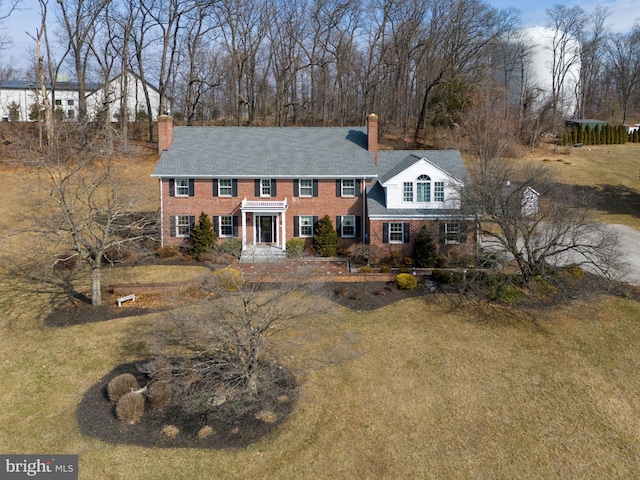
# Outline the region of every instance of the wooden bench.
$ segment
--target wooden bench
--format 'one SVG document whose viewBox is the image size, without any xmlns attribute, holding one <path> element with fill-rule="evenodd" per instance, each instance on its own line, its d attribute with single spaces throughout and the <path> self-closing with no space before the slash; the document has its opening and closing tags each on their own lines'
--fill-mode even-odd
<svg viewBox="0 0 640 480">
<path fill-rule="evenodd" d="M 130 301 L 135 301 L 135 294 L 129 294 L 131 295 L 124 296 L 117 299 L 118 308 L 119 307 L 121 307 L 123 302 Z"/>
</svg>

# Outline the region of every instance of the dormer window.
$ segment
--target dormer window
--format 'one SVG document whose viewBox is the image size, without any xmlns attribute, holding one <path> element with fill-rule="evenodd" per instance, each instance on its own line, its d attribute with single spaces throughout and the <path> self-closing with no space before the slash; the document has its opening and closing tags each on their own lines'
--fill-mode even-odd
<svg viewBox="0 0 640 480">
<path fill-rule="evenodd" d="M 426 203 L 431 201 L 431 180 L 429 176 L 425 175 L 420 175 L 417 179 L 416 185 L 417 201 L 419 203 Z"/>
<path fill-rule="evenodd" d="M 434 182 L 434 202 L 444 202 L 445 200 L 444 182 Z"/>
</svg>

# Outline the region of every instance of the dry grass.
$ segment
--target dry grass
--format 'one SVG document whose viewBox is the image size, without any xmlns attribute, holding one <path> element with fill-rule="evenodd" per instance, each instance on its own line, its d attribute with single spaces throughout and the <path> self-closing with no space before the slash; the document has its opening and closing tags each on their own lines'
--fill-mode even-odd
<svg viewBox="0 0 640 480">
<path fill-rule="evenodd" d="M 141 333 L 149 327 L 150 317 L 128 318 L 62 328 L 43 328 L 31 320 L 46 302 L 39 297 L 24 307 L 22 320 L 0 330 L 0 451 L 7 453 L 79 453 L 79 478 L 121 479 L 209 478 L 213 469 L 217 478 L 328 478 L 635 478 L 640 454 L 640 378 L 637 374 L 637 360 L 640 356 L 640 304 L 606 297 L 534 314 L 537 321 L 518 319 L 478 324 L 440 305 L 415 298 L 375 312 L 357 313 L 341 310 L 329 317 L 311 318 L 300 328 L 283 335 L 278 357 L 297 372 L 301 383 L 298 411 L 274 434 L 243 450 L 220 451 L 146 448 L 110 445 L 81 435 L 74 412 L 85 391 L 117 365 L 150 356 Z M 559 177 L 575 183 L 621 185 L 631 195 L 637 195 L 638 145 L 615 147 L 610 161 L 605 147 L 576 150 L 553 166 Z M 4 170 L 5 188 L 0 193 L 2 228 L 22 221 L 14 206 L 23 182 L 10 180 L 16 172 Z M 157 183 L 149 178 L 154 162 L 127 165 L 131 179 L 140 179 L 143 204 L 154 206 Z M 627 212 L 612 216 L 633 224 L 635 217 Z M 24 246 L 2 237 L 0 248 Z M 37 199 L 26 197 L 20 207 L 37 207 Z M 29 172 L 17 172 L 23 180 Z"/>
<path fill-rule="evenodd" d="M 558 149 L 547 145 L 528 155 L 525 160 L 537 163 L 542 162 L 553 171 L 558 181 L 568 184 L 592 187 L 602 200 L 601 209 L 598 213 L 602 221 L 609 223 L 621 223 L 640 230 L 640 144 L 628 143 L 624 145 L 606 146 L 594 146 L 577 148 L 569 147 Z"/>
<path fill-rule="evenodd" d="M 353 313 L 343 310 L 333 317 L 313 320 L 288 336 L 280 354 L 299 374 L 302 384 L 298 410 L 277 433 L 241 451 L 153 450 L 129 446 L 115 447 L 80 435 L 73 413 L 84 391 L 116 364 L 140 358 L 144 351 L 124 351 L 127 338 L 145 326 L 143 319 L 126 319 L 67 328 L 5 332 L 0 341 L 0 354 L 4 361 L 0 387 L 3 408 L 0 418 L 0 450 L 9 453 L 39 451 L 80 453 L 80 478 L 125 478 L 131 479 L 166 478 L 201 478 L 213 462 L 221 478 L 617 478 L 632 478 L 640 455 L 640 381 L 635 363 L 640 353 L 639 304 L 626 300 L 602 298 L 589 304 L 577 304 L 545 313 L 534 323 L 513 318 L 512 322 L 477 324 L 452 314 L 443 307 L 415 299 L 371 313 Z"/>
</svg>

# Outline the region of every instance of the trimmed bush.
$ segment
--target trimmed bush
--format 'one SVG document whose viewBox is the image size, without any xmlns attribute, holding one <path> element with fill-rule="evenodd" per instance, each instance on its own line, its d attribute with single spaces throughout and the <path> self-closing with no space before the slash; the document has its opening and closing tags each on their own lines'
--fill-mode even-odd
<svg viewBox="0 0 640 480">
<path fill-rule="evenodd" d="M 272 424 L 276 422 L 277 420 L 277 415 L 274 411 L 270 410 L 261 410 L 255 414 L 255 418 L 263 422 L 268 424 Z"/>
<path fill-rule="evenodd" d="M 362 266 L 361 268 L 360 266 L 359 272 L 365 274 L 373 273 L 374 271 L 372 267 L 368 266 Z"/>
<path fill-rule="evenodd" d="M 176 437 L 179 433 L 179 428 L 173 425 L 165 425 L 162 427 L 162 431 L 163 435 L 169 438 L 173 438 Z"/>
<path fill-rule="evenodd" d="M 577 280 L 581 280 L 584 275 L 584 271 L 580 266 L 576 265 L 571 265 L 566 268 L 566 272 L 572 277 Z"/>
<path fill-rule="evenodd" d="M 172 398 L 172 388 L 170 383 L 161 381 L 157 381 L 150 384 L 147 391 L 147 394 L 150 406 L 155 409 L 161 409 L 170 405 Z"/>
<path fill-rule="evenodd" d="M 380 268 L 381 268 L 381 273 L 391 273 L 392 269 L 392 268 L 390 265 L 386 264 L 382 264 Z"/>
<path fill-rule="evenodd" d="M 235 291 L 241 286 L 242 282 L 241 274 L 239 270 L 230 267 L 226 267 L 215 271 L 213 274 L 213 282 L 216 287 L 231 291 Z"/>
<path fill-rule="evenodd" d="M 122 397 L 132 391 L 140 389 L 138 383 L 135 377 L 129 373 L 124 373 L 117 376 L 108 383 L 107 390 L 109 399 L 112 404 L 116 405 L 120 399 Z"/>
<path fill-rule="evenodd" d="M 495 293 L 495 298 L 500 301 L 511 306 L 516 305 L 520 303 L 526 299 L 526 295 L 522 289 L 516 285 L 508 284 L 502 284 L 497 287 Z"/>
<path fill-rule="evenodd" d="M 203 212 L 199 215 L 198 223 L 191 231 L 190 236 L 193 243 L 188 252 L 195 258 L 202 254 L 216 251 L 217 235 L 213 230 L 213 224 L 207 215 Z"/>
<path fill-rule="evenodd" d="M 303 255 L 305 247 L 305 240 L 297 238 L 292 238 L 286 242 L 286 253 L 287 257 L 292 258 L 297 258 Z"/>
<path fill-rule="evenodd" d="M 242 253 L 242 240 L 235 238 L 230 238 L 218 245 L 217 251 L 219 255 L 225 254 L 229 254 L 233 255 L 237 259 L 241 258 Z"/>
<path fill-rule="evenodd" d="M 434 269 L 431 274 L 432 280 L 438 283 L 444 284 L 453 283 L 454 277 L 453 272 Z"/>
<path fill-rule="evenodd" d="M 119 420 L 131 424 L 137 423 L 141 418 L 144 412 L 144 405 L 145 401 L 143 395 L 135 392 L 129 392 L 119 399 L 116 406 L 116 415 Z"/>
<path fill-rule="evenodd" d="M 197 435 L 199 439 L 203 439 L 207 438 L 213 434 L 214 432 L 213 428 L 207 425 L 203 427 L 198 431 Z"/>
<path fill-rule="evenodd" d="M 399 288 L 406 290 L 414 290 L 417 286 L 417 282 L 416 278 L 412 275 L 407 273 L 401 273 L 395 276 L 395 280 Z"/>
<path fill-rule="evenodd" d="M 333 257 L 337 255 L 339 238 L 338 234 L 334 228 L 330 216 L 326 215 L 318 221 L 318 224 L 313 237 L 313 244 L 317 253 L 325 257 Z"/>
</svg>

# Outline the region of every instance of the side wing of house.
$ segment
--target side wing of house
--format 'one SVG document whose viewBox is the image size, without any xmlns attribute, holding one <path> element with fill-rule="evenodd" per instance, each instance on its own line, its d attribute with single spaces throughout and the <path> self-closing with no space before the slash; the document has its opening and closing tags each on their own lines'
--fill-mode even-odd
<svg viewBox="0 0 640 480">
<path fill-rule="evenodd" d="M 421 155 L 410 153 L 407 157 L 398 162 L 382 175 L 369 191 L 367 201 L 371 247 L 381 257 L 393 255 L 411 256 L 414 239 L 424 229 L 431 237 L 440 255 L 456 254 L 460 255 L 473 254 L 476 245 L 475 224 L 473 217 L 464 213 L 460 200 L 460 191 L 463 186 L 463 181 L 455 175 L 435 162 Z M 457 174 L 465 171 L 459 152 L 447 151 L 435 151 L 427 154 L 441 160 L 443 165 L 454 166 Z"/>
</svg>

